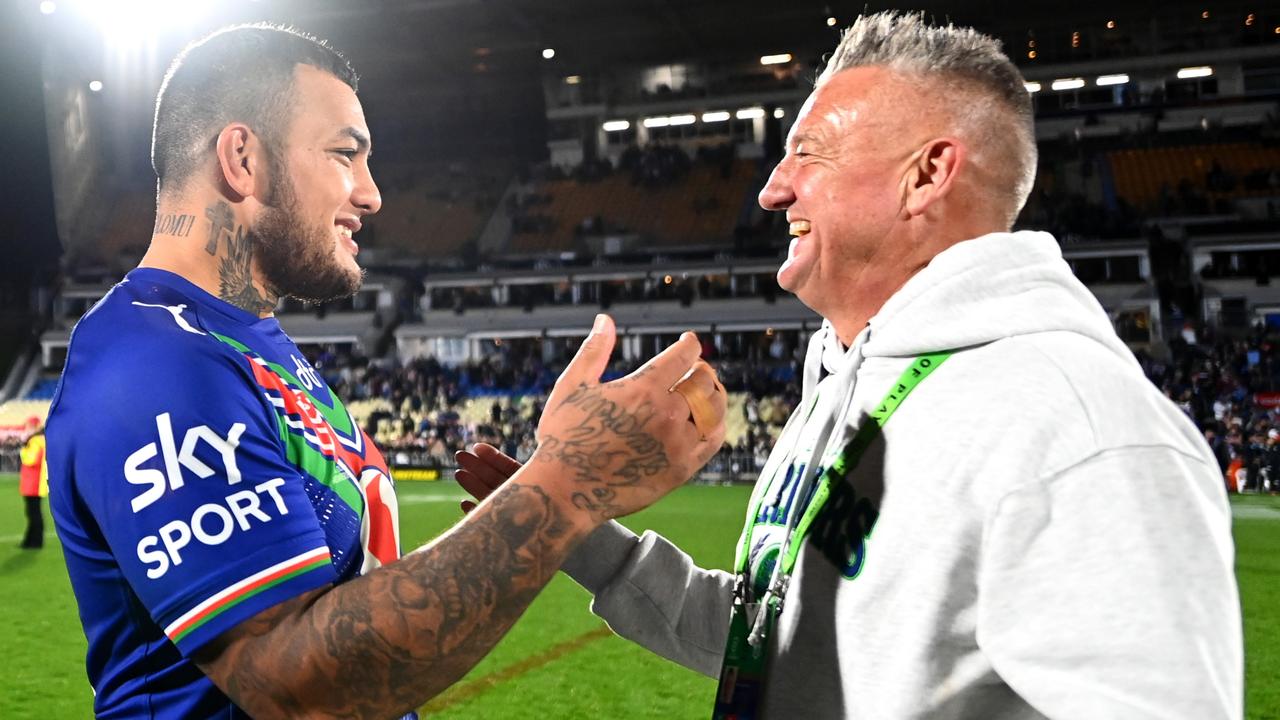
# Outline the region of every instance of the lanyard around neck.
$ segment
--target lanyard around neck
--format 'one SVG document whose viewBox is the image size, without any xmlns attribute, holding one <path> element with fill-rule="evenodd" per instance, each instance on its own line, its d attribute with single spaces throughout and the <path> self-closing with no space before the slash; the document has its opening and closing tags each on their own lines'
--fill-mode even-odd
<svg viewBox="0 0 1280 720">
<path fill-rule="evenodd" d="M 785 552 L 775 571 L 788 576 L 793 569 L 807 532 L 829 497 L 832 484 L 841 480 L 856 466 L 865 451 L 880 433 L 883 427 L 908 395 L 930 374 L 950 356 L 951 352 L 939 352 L 918 356 L 898 379 L 884 398 L 869 414 L 869 421 L 863 424 L 820 478 L 812 498 L 786 544 Z M 735 559 L 735 572 L 743 575 L 747 569 L 753 527 L 768 493 L 762 493 L 747 518 Z"/>
</svg>

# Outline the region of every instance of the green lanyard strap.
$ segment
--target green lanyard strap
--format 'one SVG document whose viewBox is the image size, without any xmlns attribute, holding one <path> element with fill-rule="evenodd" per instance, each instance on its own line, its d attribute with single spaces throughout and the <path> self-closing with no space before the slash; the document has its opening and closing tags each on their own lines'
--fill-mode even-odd
<svg viewBox="0 0 1280 720">
<path fill-rule="evenodd" d="M 945 351 L 918 356 L 907 368 L 884 398 L 869 414 L 870 421 L 863 424 L 820 478 L 814 493 L 795 529 L 792 541 L 788 543 L 785 556 L 780 559 L 780 572 L 785 575 L 791 574 L 807 532 L 829 497 L 832 484 L 844 478 L 857 464 L 866 450 L 881 432 L 887 422 L 908 395 L 952 354 Z M 746 522 L 741 538 L 735 563 L 737 574 L 746 573 L 752 530 L 767 494 L 763 492 Z"/>
</svg>

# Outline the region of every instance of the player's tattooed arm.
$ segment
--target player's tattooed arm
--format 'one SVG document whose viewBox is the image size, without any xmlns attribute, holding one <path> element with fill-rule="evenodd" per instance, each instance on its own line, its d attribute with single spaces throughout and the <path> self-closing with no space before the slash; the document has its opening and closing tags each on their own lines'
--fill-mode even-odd
<svg viewBox="0 0 1280 720">
<path fill-rule="evenodd" d="M 453 529 L 416 552 L 356 580 L 283 603 L 226 632 L 194 659 L 204 672 L 240 706 L 255 717 L 393 717 L 413 709 L 458 680 L 495 645 L 554 574 L 577 543 L 608 518 L 638 511 L 680 485 L 721 446 L 723 423 L 705 440 L 687 423 L 688 405 L 669 389 L 693 364 L 701 349 L 692 335 L 685 336 L 632 376 L 601 385 L 598 380 L 612 347 L 613 329 L 606 323 L 582 348 L 555 386 L 539 424 L 540 445 L 533 458 Z"/>
<path fill-rule="evenodd" d="M 575 507 L 552 498 L 541 487 L 514 482 L 443 537 L 396 562 L 349 583 L 300 596 L 268 610 L 228 631 L 195 658 L 198 665 L 232 700 L 254 717 L 308 717 L 389 718 L 408 712 L 457 681 L 494 646 L 553 575 L 572 547 L 594 527 Z"/>
<path fill-rule="evenodd" d="M 252 275 L 253 242 L 243 225 L 236 223 L 231 208 L 225 201 L 219 200 L 208 206 L 204 213 L 209 222 L 208 236 L 205 249 L 208 254 L 218 256 L 224 237 L 226 241 L 219 260 L 219 297 L 235 306 L 257 315 L 272 312 L 277 300 L 257 285 Z"/>
</svg>

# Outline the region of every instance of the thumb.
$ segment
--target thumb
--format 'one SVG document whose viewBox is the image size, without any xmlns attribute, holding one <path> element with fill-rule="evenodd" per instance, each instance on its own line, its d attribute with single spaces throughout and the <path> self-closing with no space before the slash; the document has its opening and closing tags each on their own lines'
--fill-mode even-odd
<svg viewBox="0 0 1280 720">
<path fill-rule="evenodd" d="M 575 387 L 581 384 L 597 384 L 607 365 L 616 340 L 616 329 L 609 315 L 601 313 L 596 316 L 591 333 L 584 341 L 575 355 L 557 381 L 556 386 Z"/>
</svg>

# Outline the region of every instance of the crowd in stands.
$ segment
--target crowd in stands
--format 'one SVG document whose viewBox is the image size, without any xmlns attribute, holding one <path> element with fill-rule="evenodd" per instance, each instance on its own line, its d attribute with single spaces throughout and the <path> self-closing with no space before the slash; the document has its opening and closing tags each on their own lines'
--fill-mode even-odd
<svg viewBox="0 0 1280 720">
<path fill-rule="evenodd" d="M 476 442 L 488 442 L 521 461 L 527 460 L 536 446 L 535 432 L 545 399 L 565 362 L 545 363 L 531 348 L 506 345 L 479 361 L 455 367 L 445 366 L 431 358 L 395 365 L 329 349 L 309 353 L 313 364 L 394 464 L 452 467 L 454 454 Z M 791 411 L 799 402 L 799 351 L 778 338 L 764 349 L 747 352 L 741 359 L 717 361 L 718 372 L 731 398 L 726 446 L 707 468 L 711 474 L 735 476 L 757 472 Z M 639 362 L 616 361 L 606 370 L 605 379 L 620 377 L 639 367 Z M 707 342 L 703 355 L 716 362 L 715 348 Z"/>
<path fill-rule="evenodd" d="M 546 363 L 529 348 L 506 348 L 474 363 L 449 368 L 429 358 L 396 366 L 329 350 L 312 354 L 313 362 L 395 464 L 452 466 L 454 454 L 475 442 L 489 442 L 519 460 L 527 460 L 536 447 L 535 430 L 546 397 L 564 362 Z M 1171 359 L 1160 361 L 1141 351 L 1137 357 L 1147 377 L 1197 425 L 1214 452 L 1228 488 L 1233 491 L 1280 492 L 1280 332 L 1259 325 L 1244 339 L 1227 339 L 1208 334 L 1197 338 L 1190 328 L 1171 343 Z M 708 465 L 703 477 L 748 479 L 761 468 L 787 417 L 800 400 L 799 373 L 803 345 L 779 339 L 736 357 L 720 357 L 708 343 L 703 355 L 714 362 L 731 398 L 725 447 Z M 635 369 L 636 363 L 614 362 L 604 377 L 617 378 Z"/>
<path fill-rule="evenodd" d="M 1280 492 L 1280 333 L 1259 324 L 1247 337 L 1240 339 L 1217 338 L 1211 333 L 1198 339 L 1190 328 L 1171 343 L 1172 356 L 1169 362 L 1158 362 L 1143 353 L 1138 356 L 1146 374 L 1200 429 L 1213 451 L 1228 487 L 1231 491 Z"/>
</svg>

